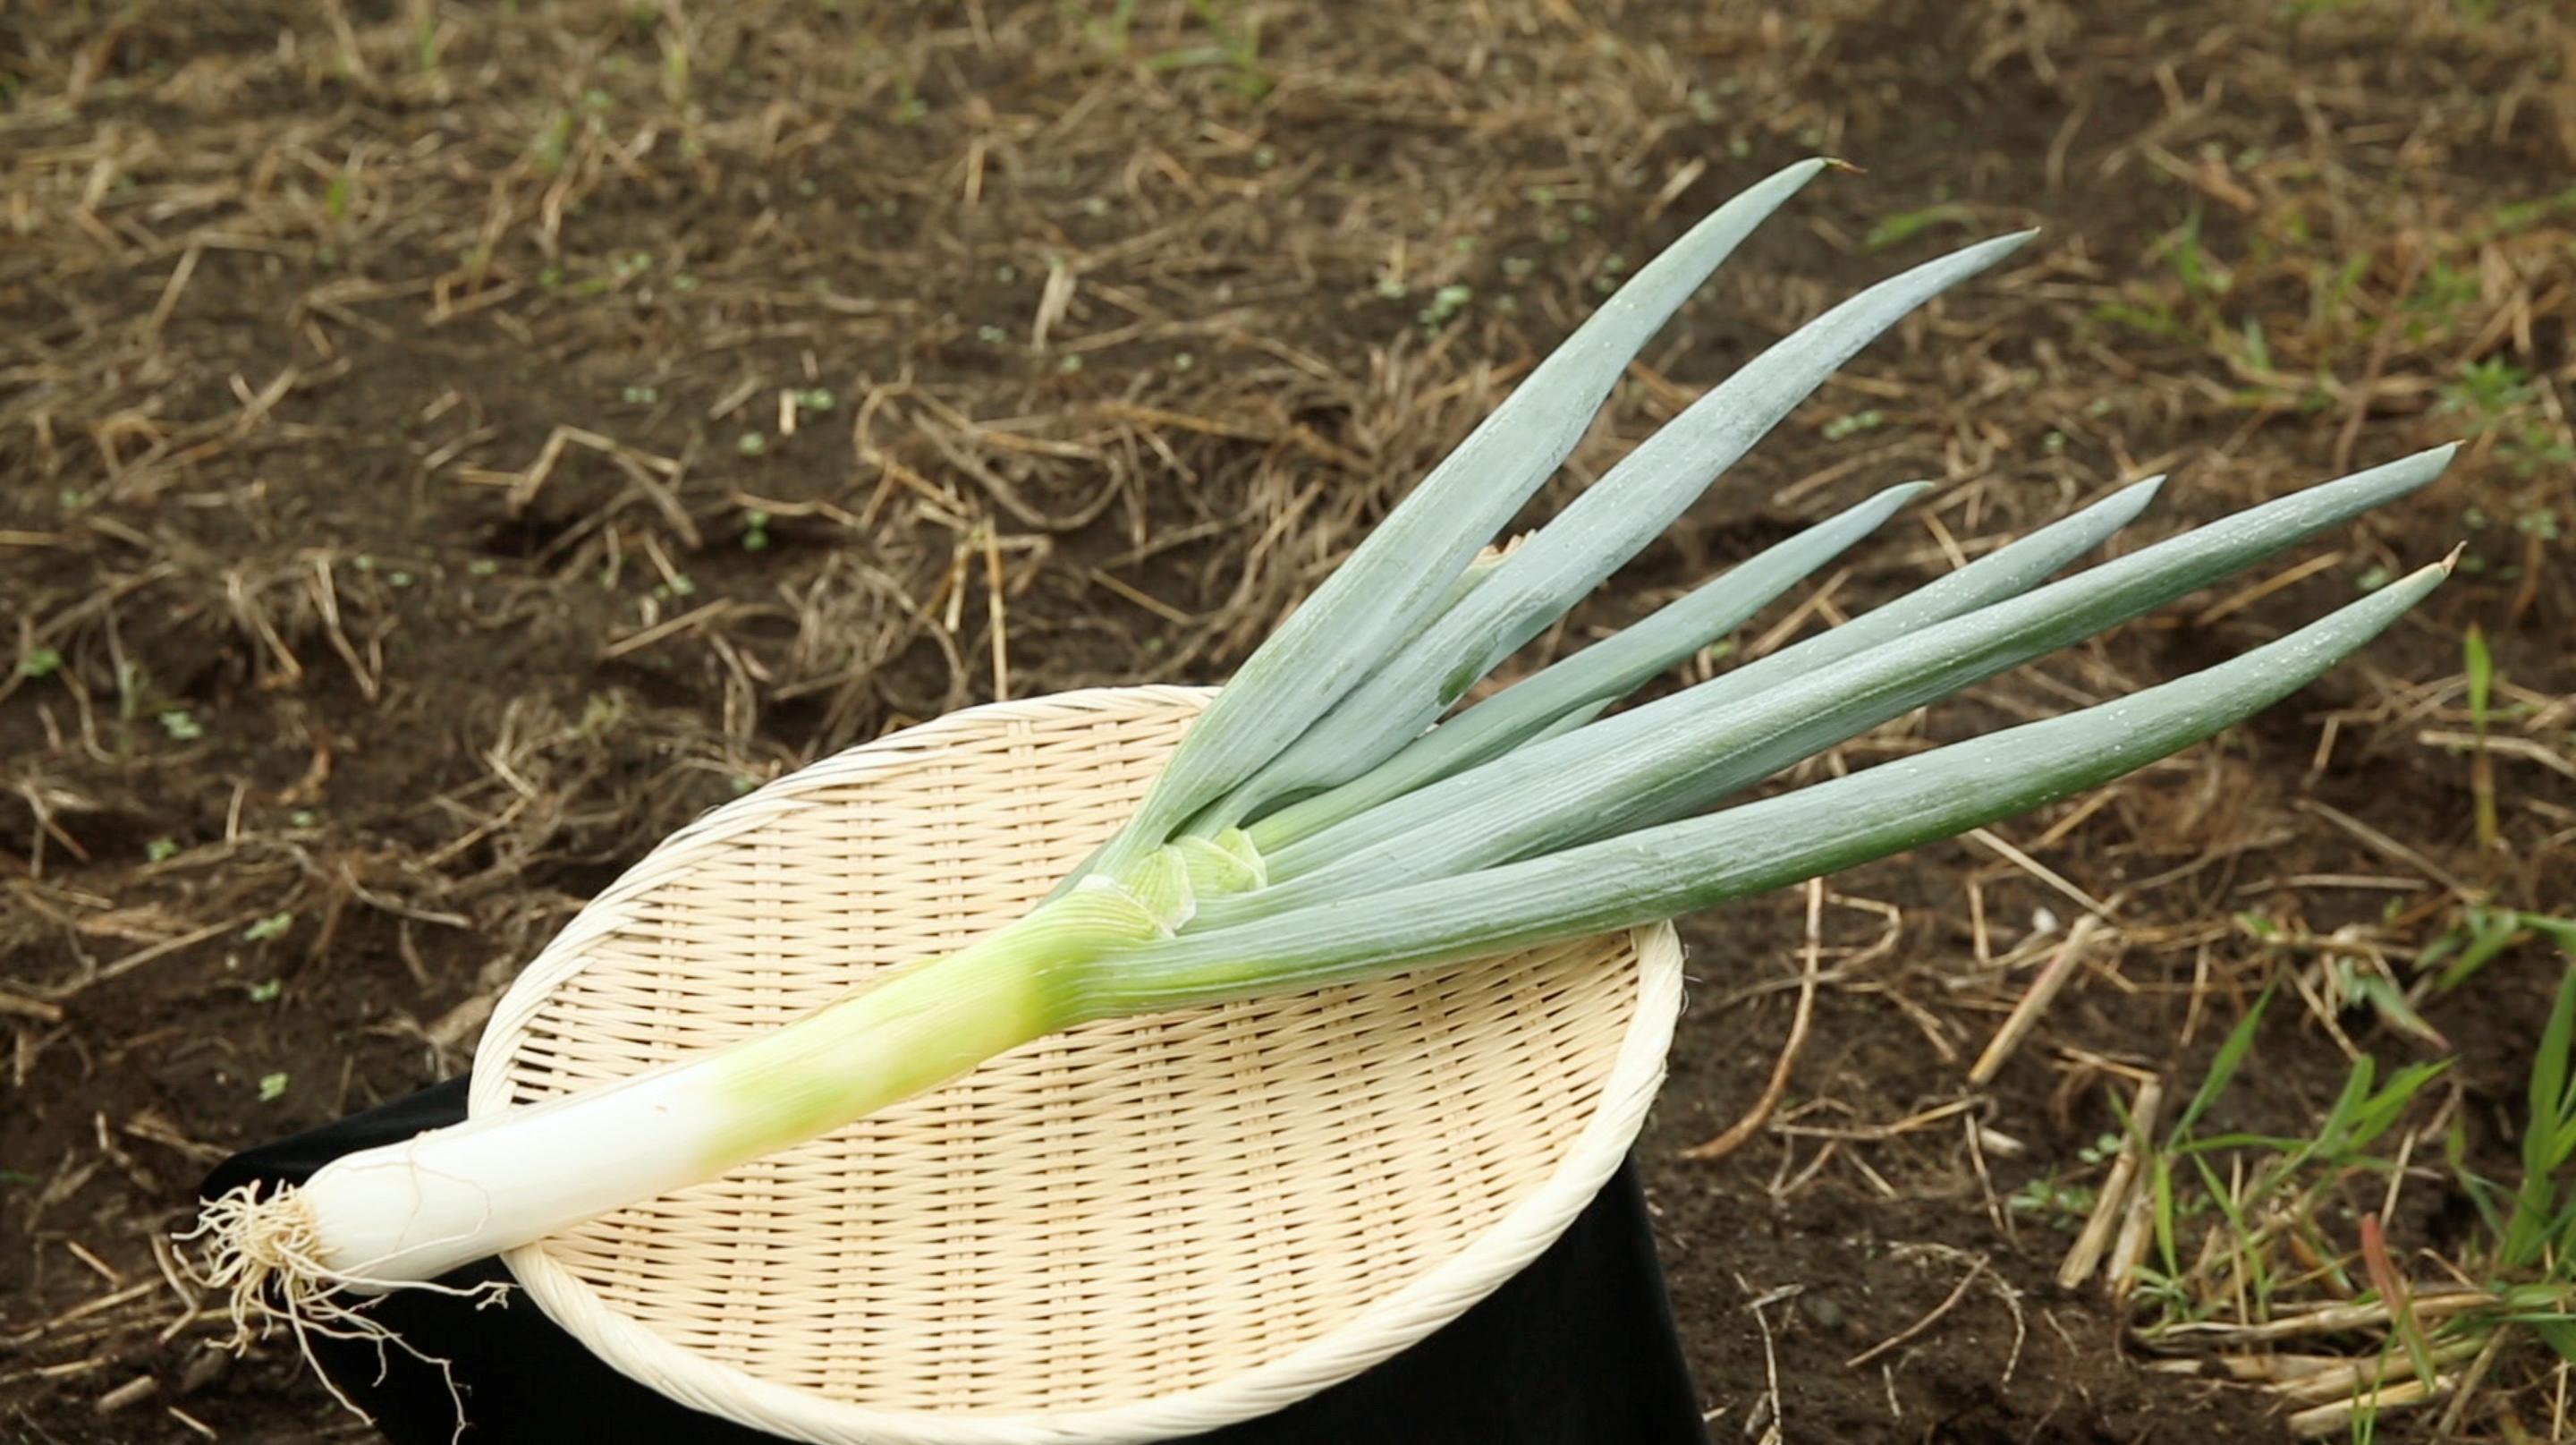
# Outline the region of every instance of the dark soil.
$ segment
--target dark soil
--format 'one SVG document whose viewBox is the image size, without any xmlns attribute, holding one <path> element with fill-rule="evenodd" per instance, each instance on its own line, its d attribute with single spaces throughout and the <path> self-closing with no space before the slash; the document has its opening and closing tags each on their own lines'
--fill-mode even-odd
<svg viewBox="0 0 2576 1445">
<path fill-rule="evenodd" d="M 2269 1391 L 2146 1369 L 2133 1308 L 2053 1281 L 2078 1219 L 2011 1206 L 2034 1179 L 2100 1179 L 2091 1150 L 2145 1076 L 2183 1098 L 2264 988 L 2282 992 L 2215 1125 L 2299 1132 L 2329 1106 L 2357 1051 L 2394 1065 L 2445 1053 L 2359 1008 L 2305 1007 L 2334 949 L 2404 962 L 2477 904 L 2576 911 L 2576 594 L 2556 530 L 2574 521 L 2566 317 L 2576 279 L 2576 32 L 2547 4 L 1905 3 L 1138 7 L 1122 38 L 1111 5 L 490 7 L 414 4 L 43 7 L 0 13 L 0 625 L 0 1027 L 12 1036 L 0 1130 L 0 1422 L 36 1441 L 309 1440 L 348 1426 L 286 1349 L 210 1353 L 225 1326 L 166 1283 L 157 1251 L 209 1161 L 461 1071 L 494 992 L 592 893 L 690 816 L 822 754 L 970 703 L 1102 683 L 1216 679 L 1623 273 L 1744 182 L 1818 150 L 1864 166 L 1811 187 L 1651 349 L 1549 503 L 1828 299 L 1970 236 L 2044 222 L 2034 250 L 1869 350 L 1547 647 L 1567 647 L 1878 487 L 1919 475 L 1940 483 L 1804 615 L 1844 617 L 2123 480 L 2173 471 L 2144 538 L 2449 438 L 2470 443 L 2443 483 L 2251 579 L 1837 750 L 1838 769 L 2174 676 L 2240 650 L 2465 543 L 2461 575 L 2359 659 L 2222 741 L 1996 835 L 2114 914 L 2107 940 L 1989 1088 L 1965 1075 L 2080 903 L 1985 842 L 1952 842 L 1835 878 L 1821 911 L 1815 1016 L 1776 1112 L 1722 1161 L 1681 1157 L 1753 1109 L 1790 1028 L 1808 904 L 1796 891 L 1689 923 L 1696 987 L 1642 1151 L 1685 1334 L 1718 1439 L 2180 1442 L 2286 1438 Z M 2457 1060 L 2436 1106 L 2482 1174 L 2510 1178 L 2524 1086 L 2559 963 L 2532 943 L 2423 1007 Z M 2423 1282 L 2477 1251 L 2477 1220 L 2447 1173 L 2417 1169 L 2390 1244 Z M 2462 1438 L 2546 1438 L 2549 1356 L 2522 1340 L 2487 1378 Z M 2495 657 L 2494 847 L 2479 846 L 2463 646 L 2474 625 Z M 2376 1177 L 2320 1223 L 2347 1252 Z M 2429 1438 L 2430 1413 L 2389 1414 L 2380 1438 Z"/>
</svg>

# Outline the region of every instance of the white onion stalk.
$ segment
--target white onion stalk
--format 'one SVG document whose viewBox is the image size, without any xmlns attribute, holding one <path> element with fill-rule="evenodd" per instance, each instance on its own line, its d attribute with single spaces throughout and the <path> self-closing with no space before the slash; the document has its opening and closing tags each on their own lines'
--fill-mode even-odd
<svg viewBox="0 0 2576 1445">
<path fill-rule="evenodd" d="M 1095 1020 L 1305 988 L 1638 925 L 1848 866 L 2015 814 L 2170 754 L 2278 700 L 2378 633 L 2447 574 L 2430 567 L 2245 657 L 2114 702 L 1713 813 L 1730 795 L 1891 717 L 2205 586 L 2435 478 L 2451 453 L 2430 451 L 2271 503 L 2044 587 L 2041 582 L 2139 513 L 2155 484 L 2134 486 L 1819 638 L 1645 706 L 1602 715 L 1637 686 L 1724 635 L 1877 526 L 1921 488 L 1897 487 L 1764 553 L 1625 631 L 1439 722 L 1473 685 L 1633 555 L 1852 353 L 1935 294 L 2007 255 L 2023 237 L 1986 242 L 1876 285 L 1773 347 L 1642 446 L 1521 547 L 1477 563 L 1478 552 L 1567 454 L 1627 361 L 1748 231 L 1816 172 L 1814 162 L 1783 171 L 1722 208 L 1623 288 L 1445 461 L 1251 659 L 1191 729 L 1127 826 L 1049 899 L 1018 921 L 953 953 L 904 965 L 808 1017 L 611 1085 L 339 1158 L 297 1189 L 214 1200 L 200 1221 L 211 1279 L 233 1291 L 237 1311 L 348 1323 L 351 1297 L 415 1283 L 785 1149 L 943 1083 L 1024 1042 Z"/>
<path fill-rule="evenodd" d="M 702 1181 L 949 1081 L 1001 1052 L 1083 1021 L 1065 984 L 1084 960 L 1170 934 L 1121 888 L 1098 878 L 1006 929 L 951 954 L 890 970 L 864 988 L 796 1023 L 584 1093 L 473 1120 L 336 1160 L 272 1206 L 307 1215 L 283 1223 L 309 1229 L 311 1254 L 358 1285 L 430 1278 L 621 1206 Z"/>
</svg>

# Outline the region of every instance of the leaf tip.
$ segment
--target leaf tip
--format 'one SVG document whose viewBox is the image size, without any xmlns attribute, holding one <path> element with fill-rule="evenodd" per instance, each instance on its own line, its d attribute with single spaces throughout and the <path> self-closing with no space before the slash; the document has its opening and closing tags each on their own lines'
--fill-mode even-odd
<svg viewBox="0 0 2576 1445">
<path fill-rule="evenodd" d="M 2127 485 L 2095 504 L 2088 511 L 2098 510 L 2101 515 L 2111 520 L 2113 530 L 2126 525 L 2145 511 L 2157 497 L 2168 478 L 2167 474 L 2159 473 Z"/>
<path fill-rule="evenodd" d="M 1972 271 L 1983 270 L 2020 250 L 2041 233 L 2037 227 L 1996 236 L 1977 242 L 1927 264 L 1931 266 L 1964 265 Z"/>
<path fill-rule="evenodd" d="M 2376 470 L 2381 474 L 2396 473 L 2401 477 L 2406 491 L 2417 490 L 2437 479 L 2443 474 L 2461 449 L 2461 442 L 2454 441 L 2403 457 Z"/>
<path fill-rule="evenodd" d="M 1782 167 L 1749 186 L 1733 200 L 1742 200 L 1752 197 L 1777 197 L 1768 201 L 1771 206 L 1778 206 L 1824 171 L 1835 168 L 1837 164 L 1831 157 L 1816 156 L 1803 159 Z"/>
</svg>

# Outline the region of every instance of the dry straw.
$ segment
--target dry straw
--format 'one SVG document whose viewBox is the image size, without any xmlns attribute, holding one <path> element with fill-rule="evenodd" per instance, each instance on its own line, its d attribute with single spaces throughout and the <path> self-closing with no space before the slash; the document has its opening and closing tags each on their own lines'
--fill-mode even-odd
<svg viewBox="0 0 2576 1445">
<path fill-rule="evenodd" d="M 783 1154 L 509 1253 L 510 1267 L 545 1312 L 615 1367 L 694 1407 L 798 1440 L 941 1445 L 1143 1441 L 1190 1434 L 1270 1412 L 1382 1361 L 1454 1318 L 1538 1255 L 1594 1196 L 1626 1153 L 1659 1082 L 1681 991 L 1679 942 L 1662 926 L 1319 992 L 1090 1025 L 1004 1054 L 954 1083 Z M 475 1114 L 571 1093 L 789 1019 L 841 996 L 877 969 L 947 949 L 1020 916 L 1124 819 L 1210 691 L 1148 686 L 974 708 L 842 754 L 775 782 L 677 834 L 594 902 L 522 976 L 488 1025 L 472 1081 Z"/>
</svg>

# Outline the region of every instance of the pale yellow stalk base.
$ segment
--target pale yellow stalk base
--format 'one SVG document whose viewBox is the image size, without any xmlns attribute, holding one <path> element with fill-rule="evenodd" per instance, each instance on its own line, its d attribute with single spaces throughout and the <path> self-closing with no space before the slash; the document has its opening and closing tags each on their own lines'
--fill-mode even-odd
<svg viewBox="0 0 2576 1445">
<path fill-rule="evenodd" d="M 247 1188 L 210 1203 L 190 1237 L 206 1240 L 204 1279 L 227 1294 L 244 1339 L 282 1319 L 298 1333 L 385 1335 L 348 1298 L 425 1285 L 458 1266 L 524 1245 L 598 1215 L 701 1182 L 934 1088 L 1019 1045 L 1139 1002 L 1103 982 L 1121 948 L 1172 936 L 1205 895 L 1259 887 L 1262 863 L 1239 832 L 1156 850 L 1114 882 L 1097 876 L 960 952 L 882 972 L 848 997 L 778 1029 L 584 1093 L 480 1118 L 333 1161 L 301 1186 L 256 1198 Z"/>
</svg>

